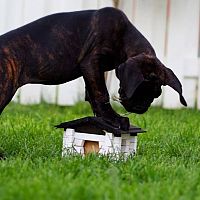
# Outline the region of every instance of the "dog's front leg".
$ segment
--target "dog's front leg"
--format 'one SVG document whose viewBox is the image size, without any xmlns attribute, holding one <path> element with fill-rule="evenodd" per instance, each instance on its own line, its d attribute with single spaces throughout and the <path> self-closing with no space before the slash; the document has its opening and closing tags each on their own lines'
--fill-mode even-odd
<svg viewBox="0 0 200 200">
<path fill-rule="evenodd" d="M 101 117 L 107 122 L 116 127 L 120 128 L 124 130 L 128 130 L 130 125 L 129 124 L 129 119 L 126 117 L 122 117 L 113 110 L 110 104 L 109 99 L 109 95 L 106 86 L 104 76 L 104 71 L 100 69 L 100 67 L 98 59 L 94 57 L 86 59 L 81 63 L 81 68 L 83 75 L 83 77 L 85 81 L 87 93 L 87 99 L 90 103 L 94 113 L 96 117 Z"/>
</svg>

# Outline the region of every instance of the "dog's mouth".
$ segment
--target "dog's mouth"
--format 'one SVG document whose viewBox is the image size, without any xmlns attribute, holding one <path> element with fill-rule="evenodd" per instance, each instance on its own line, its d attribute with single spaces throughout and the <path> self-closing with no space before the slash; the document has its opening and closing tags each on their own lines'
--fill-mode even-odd
<svg viewBox="0 0 200 200">
<path fill-rule="evenodd" d="M 150 102 L 150 99 L 147 103 L 147 101 L 138 103 L 138 104 L 134 102 L 130 99 L 126 99 L 128 100 L 122 100 L 121 103 L 125 109 L 129 112 L 133 113 L 142 114 L 146 112 L 150 106 L 154 99 L 153 98 Z"/>
</svg>

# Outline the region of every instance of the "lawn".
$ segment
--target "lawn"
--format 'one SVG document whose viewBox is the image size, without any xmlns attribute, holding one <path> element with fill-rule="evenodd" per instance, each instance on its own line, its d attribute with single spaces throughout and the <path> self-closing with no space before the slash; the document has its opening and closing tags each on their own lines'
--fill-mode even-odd
<svg viewBox="0 0 200 200">
<path fill-rule="evenodd" d="M 151 108 L 145 115 L 129 115 L 132 123 L 149 131 L 139 137 L 138 152 L 136 158 L 117 162 L 111 161 L 106 158 L 93 155 L 83 158 L 77 156 L 73 157 L 61 158 L 62 138 L 62 130 L 55 129 L 53 126 L 62 122 L 92 114 L 88 103 L 80 103 L 72 107 L 62 107 L 44 104 L 31 106 L 22 106 L 17 104 L 11 103 L 5 110 L 1 116 L 0 135 L 0 152 L 6 159 L 0 161 L 0 200 L 19 199 L 32 199 L 40 200 L 51 199 L 55 200 L 70 199 L 76 200 L 81 199 L 91 200 L 102 199 L 142 199 L 155 200 L 157 199 L 178 200 L 200 199 L 200 112 L 196 110 L 185 109 L 177 110 L 166 110 L 158 108 Z M 116 108 L 121 115 L 124 111 L 120 108 Z"/>
</svg>

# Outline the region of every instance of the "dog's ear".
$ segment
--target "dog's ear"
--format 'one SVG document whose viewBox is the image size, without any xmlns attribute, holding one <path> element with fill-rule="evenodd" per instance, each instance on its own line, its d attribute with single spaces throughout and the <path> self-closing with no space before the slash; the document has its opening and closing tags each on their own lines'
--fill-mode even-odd
<svg viewBox="0 0 200 200">
<path fill-rule="evenodd" d="M 122 88 L 125 93 L 125 94 L 127 98 L 131 98 L 131 97 L 136 89 L 144 80 L 144 78 L 141 70 L 140 65 L 137 60 L 136 60 L 133 58 L 129 59 L 126 62 L 121 64 L 116 70 L 116 75 L 117 77 L 120 81 L 120 88 Z"/>
<path fill-rule="evenodd" d="M 184 106 L 188 106 L 187 105 L 186 101 L 182 95 L 182 86 L 179 80 L 171 69 L 168 68 L 163 65 L 160 65 L 158 71 L 160 71 L 161 76 L 160 77 L 162 84 L 163 85 L 167 85 L 174 89 L 175 91 L 179 93 L 180 101 Z"/>
<path fill-rule="evenodd" d="M 148 80 L 151 76 L 152 74 L 156 75 L 154 76 L 159 79 L 162 85 L 167 85 L 171 87 L 177 92 L 179 93 L 180 101 L 184 106 L 188 106 L 183 96 L 182 95 L 182 86 L 179 80 L 173 72 L 172 70 L 166 67 L 160 62 L 156 56 L 149 56 L 144 54 L 140 54 L 136 56 L 128 59 L 126 62 L 121 64 L 116 70 L 116 75 L 120 81 L 120 88 L 122 88 L 127 98 L 131 98 L 131 97 L 139 85 L 146 79 Z"/>
</svg>

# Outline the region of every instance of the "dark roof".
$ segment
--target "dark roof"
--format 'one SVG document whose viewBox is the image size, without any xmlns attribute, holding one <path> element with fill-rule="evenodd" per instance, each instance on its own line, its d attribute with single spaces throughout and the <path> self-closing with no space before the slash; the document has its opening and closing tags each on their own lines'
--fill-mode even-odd
<svg viewBox="0 0 200 200">
<path fill-rule="evenodd" d="M 125 134 L 129 133 L 136 136 L 139 133 L 147 132 L 145 131 L 139 127 L 138 127 L 131 125 L 129 130 L 127 131 L 122 130 L 111 125 L 107 123 L 100 117 L 84 117 L 86 118 L 82 118 L 66 122 L 60 124 L 54 127 L 61 128 L 63 128 L 65 131 L 67 128 L 76 129 L 74 130 L 78 132 L 89 133 L 94 134 L 105 135 L 105 134 L 104 130 L 112 133 L 116 136 L 121 136 L 121 134 Z"/>
</svg>

